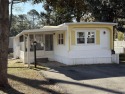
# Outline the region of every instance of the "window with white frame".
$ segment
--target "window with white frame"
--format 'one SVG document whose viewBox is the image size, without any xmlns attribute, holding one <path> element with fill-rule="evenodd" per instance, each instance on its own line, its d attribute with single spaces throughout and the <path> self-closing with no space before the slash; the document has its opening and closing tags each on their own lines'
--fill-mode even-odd
<svg viewBox="0 0 125 94">
<path fill-rule="evenodd" d="M 58 34 L 58 44 L 61 44 L 59 45 L 64 44 L 64 37 L 63 33 L 59 33 L 61 34 Z"/>
<path fill-rule="evenodd" d="M 95 32 L 87 32 L 87 44 L 90 43 L 95 43 Z"/>
<path fill-rule="evenodd" d="M 76 39 L 77 43 L 78 44 L 91 44 L 95 43 L 95 32 L 93 31 L 81 31 L 77 32 L 77 41 Z"/>
<path fill-rule="evenodd" d="M 85 42 L 85 32 L 77 32 L 77 44 L 84 44 Z"/>
</svg>

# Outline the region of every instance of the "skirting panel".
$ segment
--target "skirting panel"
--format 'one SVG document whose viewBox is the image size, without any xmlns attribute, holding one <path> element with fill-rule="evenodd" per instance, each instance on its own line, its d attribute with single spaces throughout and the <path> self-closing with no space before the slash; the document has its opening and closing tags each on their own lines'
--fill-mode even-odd
<svg viewBox="0 0 125 94">
<path fill-rule="evenodd" d="M 54 59 L 56 59 L 54 60 L 68 65 L 72 65 L 83 64 L 105 64 L 112 63 L 111 58 L 112 57 L 100 57 L 86 58 L 69 58 L 62 56 L 55 55 Z"/>
</svg>

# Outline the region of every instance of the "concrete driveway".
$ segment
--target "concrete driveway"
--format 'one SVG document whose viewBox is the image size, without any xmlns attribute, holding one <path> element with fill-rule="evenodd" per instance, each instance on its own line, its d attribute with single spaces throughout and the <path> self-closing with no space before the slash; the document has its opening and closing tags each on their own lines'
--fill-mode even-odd
<svg viewBox="0 0 125 94">
<path fill-rule="evenodd" d="M 57 84 L 69 94 L 125 94 L 125 65 L 121 65 L 109 64 L 107 65 L 86 65 L 72 66 L 56 67 L 50 68 L 50 69 L 46 71 L 42 71 L 42 74 L 50 81 Z"/>
</svg>

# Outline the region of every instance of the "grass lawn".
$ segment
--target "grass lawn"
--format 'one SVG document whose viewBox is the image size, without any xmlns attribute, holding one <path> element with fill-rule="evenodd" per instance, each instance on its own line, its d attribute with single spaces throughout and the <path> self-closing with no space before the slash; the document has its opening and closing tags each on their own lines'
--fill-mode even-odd
<svg viewBox="0 0 125 94">
<path fill-rule="evenodd" d="M 32 67 L 31 69 L 27 68 L 28 67 L 19 61 L 21 60 L 15 60 L 9 59 L 8 66 L 8 77 L 9 85 L 11 85 L 5 88 L 0 90 L 0 94 L 62 94 L 63 90 L 58 87 L 58 86 L 51 83 L 46 80 L 40 73 L 40 72 L 42 69 L 46 69 L 46 68 L 39 66 L 38 66 L 39 68 L 34 69 L 32 65 L 31 67 Z"/>
</svg>

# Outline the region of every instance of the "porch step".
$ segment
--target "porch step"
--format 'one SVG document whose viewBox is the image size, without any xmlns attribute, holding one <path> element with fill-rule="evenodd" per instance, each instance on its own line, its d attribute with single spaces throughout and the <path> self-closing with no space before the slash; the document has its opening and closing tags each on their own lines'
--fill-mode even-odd
<svg viewBox="0 0 125 94">
<path fill-rule="evenodd" d="M 125 54 L 120 54 L 119 56 L 119 60 L 120 64 L 125 64 Z"/>
<path fill-rule="evenodd" d="M 36 59 L 38 63 L 47 63 L 48 62 L 48 58 L 38 58 Z"/>
</svg>

